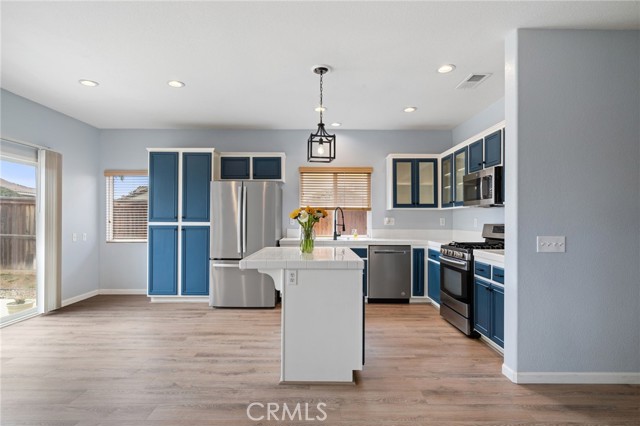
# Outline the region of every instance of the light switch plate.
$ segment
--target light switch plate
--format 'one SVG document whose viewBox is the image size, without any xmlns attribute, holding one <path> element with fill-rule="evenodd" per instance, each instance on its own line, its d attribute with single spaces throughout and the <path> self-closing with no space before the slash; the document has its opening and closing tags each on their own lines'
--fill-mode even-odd
<svg viewBox="0 0 640 426">
<path fill-rule="evenodd" d="M 75 233 L 72 233 L 72 242 L 77 242 L 78 236 L 77 238 L 77 233 L 73 232 Z"/>
<path fill-rule="evenodd" d="M 440 219 L 440 226 L 445 226 L 445 219 L 446 218 L 442 217 Z"/>
<path fill-rule="evenodd" d="M 537 236 L 537 252 L 566 252 L 566 245 L 565 236 Z"/>
</svg>

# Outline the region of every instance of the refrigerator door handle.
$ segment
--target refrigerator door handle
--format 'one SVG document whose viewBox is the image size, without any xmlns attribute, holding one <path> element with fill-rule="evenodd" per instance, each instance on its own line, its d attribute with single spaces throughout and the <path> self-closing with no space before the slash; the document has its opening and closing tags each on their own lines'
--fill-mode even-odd
<svg viewBox="0 0 640 426">
<path fill-rule="evenodd" d="M 212 267 L 215 268 L 239 268 L 239 264 L 238 263 L 234 264 L 221 264 L 213 263 Z"/>
<path fill-rule="evenodd" d="M 242 249 L 243 257 L 247 250 L 247 188 L 243 185 L 242 191 L 242 196 L 243 200 L 242 203 L 243 207 L 242 212 L 242 224 L 243 242 Z"/>
<path fill-rule="evenodd" d="M 237 253 L 240 254 L 242 253 L 242 237 L 241 233 L 242 225 L 242 213 L 243 209 L 242 204 L 242 196 L 241 196 L 243 188 L 240 186 L 238 187 L 237 210 L 238 217 L 237 238 Z"/>
</svg>

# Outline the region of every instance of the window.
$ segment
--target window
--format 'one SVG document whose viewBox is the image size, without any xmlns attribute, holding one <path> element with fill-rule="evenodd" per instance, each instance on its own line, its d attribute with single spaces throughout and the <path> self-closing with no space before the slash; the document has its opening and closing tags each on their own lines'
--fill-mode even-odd
<svg viewBox="0 0 640 426">
<path fill-rule="evenodd" d="M 106 180 L 106 242 L 146 242 L 147 238 L 148 196 L 148 175 L 146 170 L 125 171 L 121 170 L 108 170 L 104 173 Z"/>
<path fill-rule="evenodd" d="M 352 234 L 356 228 L 359 235 L 367 235 L 368 229 L 369 213 L 371 209 L 371 174 L 373 169 L 369 167 L 300 167 L 299 171 L 300 177 L 300 206 L 307 206 L 320 207 L 329 210 L 329 215 L 326 219 L 319 222 L 315 227 L 316 235 L 321 236 L 333 236 L 333 209 L 340 206 L 345 212 L 345 231 L 340 231 L 344 234 Z"/>
</svg>

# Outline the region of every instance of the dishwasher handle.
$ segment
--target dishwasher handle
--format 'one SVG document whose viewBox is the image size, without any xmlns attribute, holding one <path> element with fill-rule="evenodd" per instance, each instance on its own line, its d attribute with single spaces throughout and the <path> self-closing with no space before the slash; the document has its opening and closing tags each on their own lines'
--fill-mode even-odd
<svg viewBox="0 0 640 426">
<path fill-rule="evenodd" d="M 409 253 L 405 250 L 374 250 L 373 253 L 376 254 L 400 254 L 405 255 Z"/>
</svg>

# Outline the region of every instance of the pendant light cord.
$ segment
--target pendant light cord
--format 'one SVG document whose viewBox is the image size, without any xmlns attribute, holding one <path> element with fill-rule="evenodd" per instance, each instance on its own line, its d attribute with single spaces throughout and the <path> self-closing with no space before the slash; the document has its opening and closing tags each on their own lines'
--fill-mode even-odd
<svg viewBox="0 0 640 426">
<path fill-rule="evenodd" d="M 324 72 L 321 71 L 320 74 L 320 123 L 323 123 L 323 76 Z"/>
</svg>

